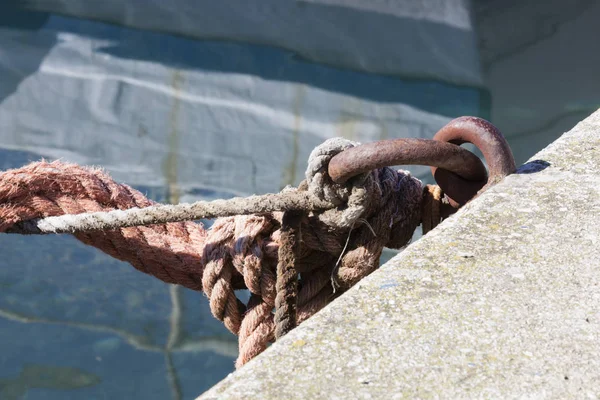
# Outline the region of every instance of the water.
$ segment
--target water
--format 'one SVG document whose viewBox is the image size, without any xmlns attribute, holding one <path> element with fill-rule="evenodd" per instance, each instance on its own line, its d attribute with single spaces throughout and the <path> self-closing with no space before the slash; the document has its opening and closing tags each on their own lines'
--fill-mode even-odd
<svg viewBox="0 0 600 400">
<path fill-rule="evenodd" d="M 600 52 L 593 51 L 600 9 L 598 1 L 547 2 L 543 7 L 504 1 L 447 2 L 443 9 L 430 0 L 413 9 L 402 5 L 338 0 L 266 1 L 261 6 L 227 1 L 192 8 L 187 0 L 176 0 L 169 5 L 139 0 L 125 10 L 111 2 L 75 8 L 62 1 L 30 2 L 26 10 L 0 5 L 0 169 L 16 168 L 43 157 L 105 167 L 117 181 L 127 182 L 159 202 L 195 201 L 277 191 L 301 180 L 309 151 L 328 137 L 341 136 L 364 142 L 393 137 L 430 137 L 451 118 L 466 114 L 491 119 L 508 137 L 519 164 L 600 106 Z M 67 236 L 27 237 L 0 235 L 0 398 L 56 399 L 105 398 L 191 399 L 231 373 L 237 351 L 237 340 L 211 315 L 204 295 L 162 283 Z M 418 177 L 430 181 L 426 167 L 407 167 Z M 175 347 L 166 349 L 168 338 L 177 338 Z"/>
</svg>

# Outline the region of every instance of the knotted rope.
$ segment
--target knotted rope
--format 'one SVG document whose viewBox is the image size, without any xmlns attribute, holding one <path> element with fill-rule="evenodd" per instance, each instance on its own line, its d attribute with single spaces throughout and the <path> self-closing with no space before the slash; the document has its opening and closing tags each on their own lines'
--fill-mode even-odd
<svg viewBox="0 0 600 400">
<path fill-rule="evenodd" d="M 406 245 L 423 218 L 429 229 L 439 222 L 440 193 L 423 187 L 420 181 L 404 171 L 383 168 L 355 177 L 346 185 L 335 184 L 327 175 L 327 166 L 333 155 L 357 144 L 338 138 L 328 140 L 311 153 L 305 181 L 296 189 L 288 188 L 277 194 L 173 206 L 158 205 L 127 185 L 117 184 L 102 170 L 59 162 L 38 162 L 0 174 L 0 232 L 38 233 L 49 232 L 71 232 L 77 239 L 164 281 L 203 291 L 209 297 L 211 311 L 230 331 L 239 336 L 239 356 L 235 366 L 241 366 L 265 349 L 271 341 L 284 335 L 378 267 L 383 247 L 400 248 Z M 195 222 L 173 222 L 234 214 L 217 219 L 209 231 Z M 251 295 L 246 305 L 240 301 L 234 292 L 247 288 Z"/>
</svg>

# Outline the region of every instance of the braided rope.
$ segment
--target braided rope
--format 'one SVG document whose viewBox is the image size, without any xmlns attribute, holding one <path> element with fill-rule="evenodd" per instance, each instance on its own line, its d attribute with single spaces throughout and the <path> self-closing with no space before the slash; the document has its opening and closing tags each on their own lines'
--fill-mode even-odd
<svg viewBox="0 0 600 400">
<path fill-rule="evenodd" d="M 280 337 L 311 316 L 354 284 L 377 268 L 383 247 L 400 248 L 408 243 L 421 219 L 422 184 L 406 172 L 383 168 L 355 178 L 350 186 L 334 184 L 326 173 L 328 163 L 334 155 L 356 144 L 342 139 L 326 141 L 312 152 L 306 175 L 308 179 L 297 189 L 289 189 L 269 197 L 254 196 L 246 203 L 239 199 L 183 206 L 175 216 L 163 212 L 171 207 L 157 205 L 129 186 L 116 184 L 104 171 L 60 162 L 40 162 L 0 173 L 0 232 L 72 232 L 79 240 L 164 281 L 203 291 L 209 299 L 211 313 L 233 333 L 238 335 L 240 353 L 235 365 L 240 366 L 264 350 L 270 342 Z M 160 222 L 234 213 L 234 217 L 220 217 L 208 231 L 195 222 Z M 246 305 L 237 298 L 236 290 L 248 289 L 252 295 Z M 118 216 L 109 224 L 106 215 Z M 267 204 L 256 199 L 267 199 Z"/>
<path fill-rule="evenodd" d="M 295 268 L 298 249 L 301 240 L 300 236 L 300 226 L 302 218 L 302 213 L 298 211 L 288 211 L 283 214 L 280 239 L 280 243 L 277 270 L 277 282 L 276 287 L 277 295 L 275 301 L 276 312 L 274 317 L 276 326 L 275 334 L 275 338 L 279 339 L 296 326 L 297 311 L 296 308 L 298 279 L 297 272 Z"/>
</svg>

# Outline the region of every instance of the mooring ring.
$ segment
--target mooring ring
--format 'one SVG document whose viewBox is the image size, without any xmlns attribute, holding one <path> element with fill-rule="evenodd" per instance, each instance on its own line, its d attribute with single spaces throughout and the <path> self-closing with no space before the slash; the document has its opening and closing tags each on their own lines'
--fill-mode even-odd
<svg viewBox="0 0 600 400">
<path fill-rule="evenodd" d="M 351 178 L 362 173 L 387 166 L 400 165 L 414 165 L 435 166 L 452 172 L 463 179 L 469 181 L 485 181 L 487 177 L 487 172 L 484 165 L 478 157 L 469 151 L 459 146 L 438 140 L 410 138 L 390 139 L 360 145 L 343 151 L 332 158 L 328 167 L 328 174 L 335 183 L 343 184 Z"/>
<path fill-rule="evenodd" d="M 481 151 L 489 169 L 488 178 L 483 180 L 466 178 L 446 168 L 436 165 L 431 167 L 432 174 L 437 183 L 442 189 L 452 206 L 457 208 L 474 198 L 478 194 L 508 175 L 514 173 L 516 169 L 514 158 L 509 144 L 499 130 L 487 120 L 476 117 L 466 116 L 457 118 L 451 121 L 437 132 L 433 140 L 449 143 L 459 146 L 465 143 L 472 143 Z"/>
</svg>

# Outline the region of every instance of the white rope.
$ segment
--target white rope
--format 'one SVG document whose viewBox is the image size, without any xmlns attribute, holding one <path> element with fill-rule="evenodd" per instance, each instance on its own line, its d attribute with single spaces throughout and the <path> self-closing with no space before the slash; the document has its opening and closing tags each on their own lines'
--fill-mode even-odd
<svg viewBox="0 0 600 400">
<path fill-rule="evenodd" d="M 350 187 L 333 183 L 326 173 L 326 169 L 332 157 L 349 147 L 359 144 L 342 138 L 334 138 L 326 141 L 314 149 L 309 158 L 306 174 L 309 191 L 300 191 L 289 187 L 279 193 L 215 200 L 210 202 L 200 201 L 191 204 L 185 203 L 174 205 L 154 205 L 144 208 L 137 208 L 56 216 L 22 222 L 9 229 L 6 233 L 35 234 L 58 233 L 73 233 L 86 231 L 110 230 L 128 227 L 215 218 L 237 215 L 259 214 L 295 210 L 316 211 L 329 210 L 321 215 L 323 221 L 333 226 L 351 226 L 363 214 L 366 192 L 364 184 Z M 344 202 L 348 206 L 339 208 Z"/>
<path fill-rule="evenodd" d="M 244 198 L 238 197 L 225 200 L 220 199 L 209 202 L 199 201 L 191 204 L 185 203 L 174 205 L 155 205 L 143 208 L 133 208 L 125 210 L 71 214 L 21 222 L 10 229 L 7 233 L 33 234 L 56 233 L 74 233 L 84 231 L 105 230 L 144 225 L 149 225 L 230 216 L 268 213 L 277 211 L 300 210 L 321 210 L 335 207 L 332 203 L 318 199 L 309 192 L 288 189 L 280 193 L 255 196 L 251 196 Z"/>
</svg>

